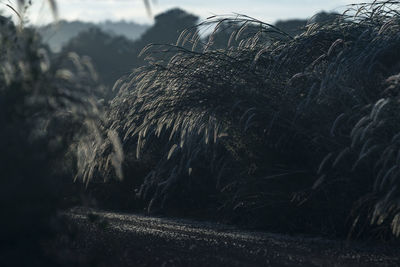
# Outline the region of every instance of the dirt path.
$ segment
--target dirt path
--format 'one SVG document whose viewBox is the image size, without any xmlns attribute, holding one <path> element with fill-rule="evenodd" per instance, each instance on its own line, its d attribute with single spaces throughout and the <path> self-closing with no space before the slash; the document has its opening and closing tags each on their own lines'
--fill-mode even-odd
<svg viewBox="0 0 400 267">
<path fill-rule="evenodd" d="M 99 211 L 90 211 L 86 209 L 75 209 L 67 213 L 67 217 L 71 219 L 76 226 L 73 242 L 66 242 L 66 237 L 60 237 L 54 247 L 61 261 L 68 264 L 99 266 L 400 266 L 400 254 L 394 248 L 370 247 L 354 244 L 349 247 L 342 242 L 313 238 L 294 237 L 260 232 L 249 232 L 241 231 L 233 227 L 220 224 L 161 218 L 148 217 L 139 215 Z"/>
</svg>

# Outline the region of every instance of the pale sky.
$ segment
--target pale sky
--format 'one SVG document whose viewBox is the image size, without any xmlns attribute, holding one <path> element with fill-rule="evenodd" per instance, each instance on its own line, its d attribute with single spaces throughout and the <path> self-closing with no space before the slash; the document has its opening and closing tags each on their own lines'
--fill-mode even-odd
<svg viewBox="0 0 400 267">
<path fill-rule="evenodd" d="M 157 14 L 165 11 L 171 8 L 178 7 L 197 15 L 204 19 L 209 16 L 214 15 L 223 15 L 235 13 L 245 14 L 261 20 L 265 22 L 272 23 L 279 19 L 302 18 L 307 18 L 322 10 L 342 12 L 347 4 L 366 2 L 370 1 L 350 0 L 225 0 L 157 0 L 152 6 L 153 14 Z M 119 20 L 124 19 L 130 21 L 135 21 L 141 23 L 152 23 L 153 19 L 148 16 L 142 0 L 57 0 L 59 7 L 60 18 L 68 20 L 79 20 L 97 22 L 107 20 Z M 34 5 L 31 9 L 29 18 L 32 23 L 37 24 L 41 24 L 49 22 L 52 18 L 49 11 L 47 0 L 34 0 Z M 15 0 L 0 0 L 0 5 L 1 3 L 4 7 L 6 3 L 15 2 Z"/>
</svg>

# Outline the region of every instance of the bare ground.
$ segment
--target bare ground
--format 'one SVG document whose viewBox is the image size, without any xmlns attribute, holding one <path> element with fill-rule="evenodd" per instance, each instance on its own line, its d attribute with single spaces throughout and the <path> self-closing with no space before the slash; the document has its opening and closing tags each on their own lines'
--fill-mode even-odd
<svg viewBox="0 0 400 267">
<path fill-rule="evenodd" d="M 65 214 L 70 226 L 73 225 L 68 234 L 61 235 L 49 245 L 49 252 L 56 258 L 58 263 L 62 263 L 67 266 L 212 266 L 400 266 L 400 248 L 387 245 L 376 246 L 359 243 L 348 244 L 347 242 L 297 236 L 290 236 L 260 232 L 253 232 L 240 230 L 234 227 L 215 223 L 209 223 L 178 219 L 171 219 L 130 214 L 75 208 Z"/>
</svg>

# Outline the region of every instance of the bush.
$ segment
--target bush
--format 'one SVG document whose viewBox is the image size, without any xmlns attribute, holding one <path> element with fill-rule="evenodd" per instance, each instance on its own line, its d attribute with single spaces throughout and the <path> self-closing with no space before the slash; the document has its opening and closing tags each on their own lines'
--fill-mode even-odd
<svg viewBox="0 0 400 267">
<path fill-rule="evenodd" d="M 72 182 L 74 169 L 84 177 L 90 175 L 76 168 L 75 160 L 82 162 L 87 160 L 86 154 L 96 157 L 96 152 L 89 149 L 98 142 L 107 145 L 107 132 L 102 130 L 102 109 L 95 97 L 98 87 L 93 70 L 88 61 L 73 54 L 63 58 L 54 58 L 43 45 L 35 32 L 28 28 L 16 27 L 8 18 L 0 17 L 0 59 L 1 63 L 0 74 L 0 148 L 2 152 L 0 157 L 2 176 L 0 183 L 0 199 L 3 215 L 1 222 L 2 249 L 0 255 L 0 262 L 5 265 L 12 264 L 20 265 L 29 263 L 34 265 L 43 264 L 44 259 L 39 242 L 52 234 L 51 221 L 62 203 L 63 192 Z M 116 166 L 117 160 L 114 156 L 112 164 Z M 20 257 L 21 250 L 25 252 L 24 257 Z"/>
</svg>

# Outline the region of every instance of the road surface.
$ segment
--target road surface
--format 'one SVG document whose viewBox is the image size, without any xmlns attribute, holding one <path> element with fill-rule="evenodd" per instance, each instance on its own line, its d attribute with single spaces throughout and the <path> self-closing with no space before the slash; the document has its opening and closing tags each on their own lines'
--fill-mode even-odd
<svg viewBox="0 0 400 267">
<path fill-rule="evenodd" d="M 79 208 L 75 208 L 65 214 L 75 227 L 69 233 L 59 237 L 57 242 L 53 246 L 53 252 L 57 253 L 58 260 L 68 265 L 95 266 L 211 266 L 367 266 L 400 266 L 400 251 L 388 245 L 384 247 L 375 247 L 370 245 L 354 244 L 349 245 L 344 242 L 315 238 L 282 235 L 260 232 L 253 232 L 240 230 L 234 227 L 215 223 L 197 222 L 189 220 L 171 219 Z"/>
</svg>

